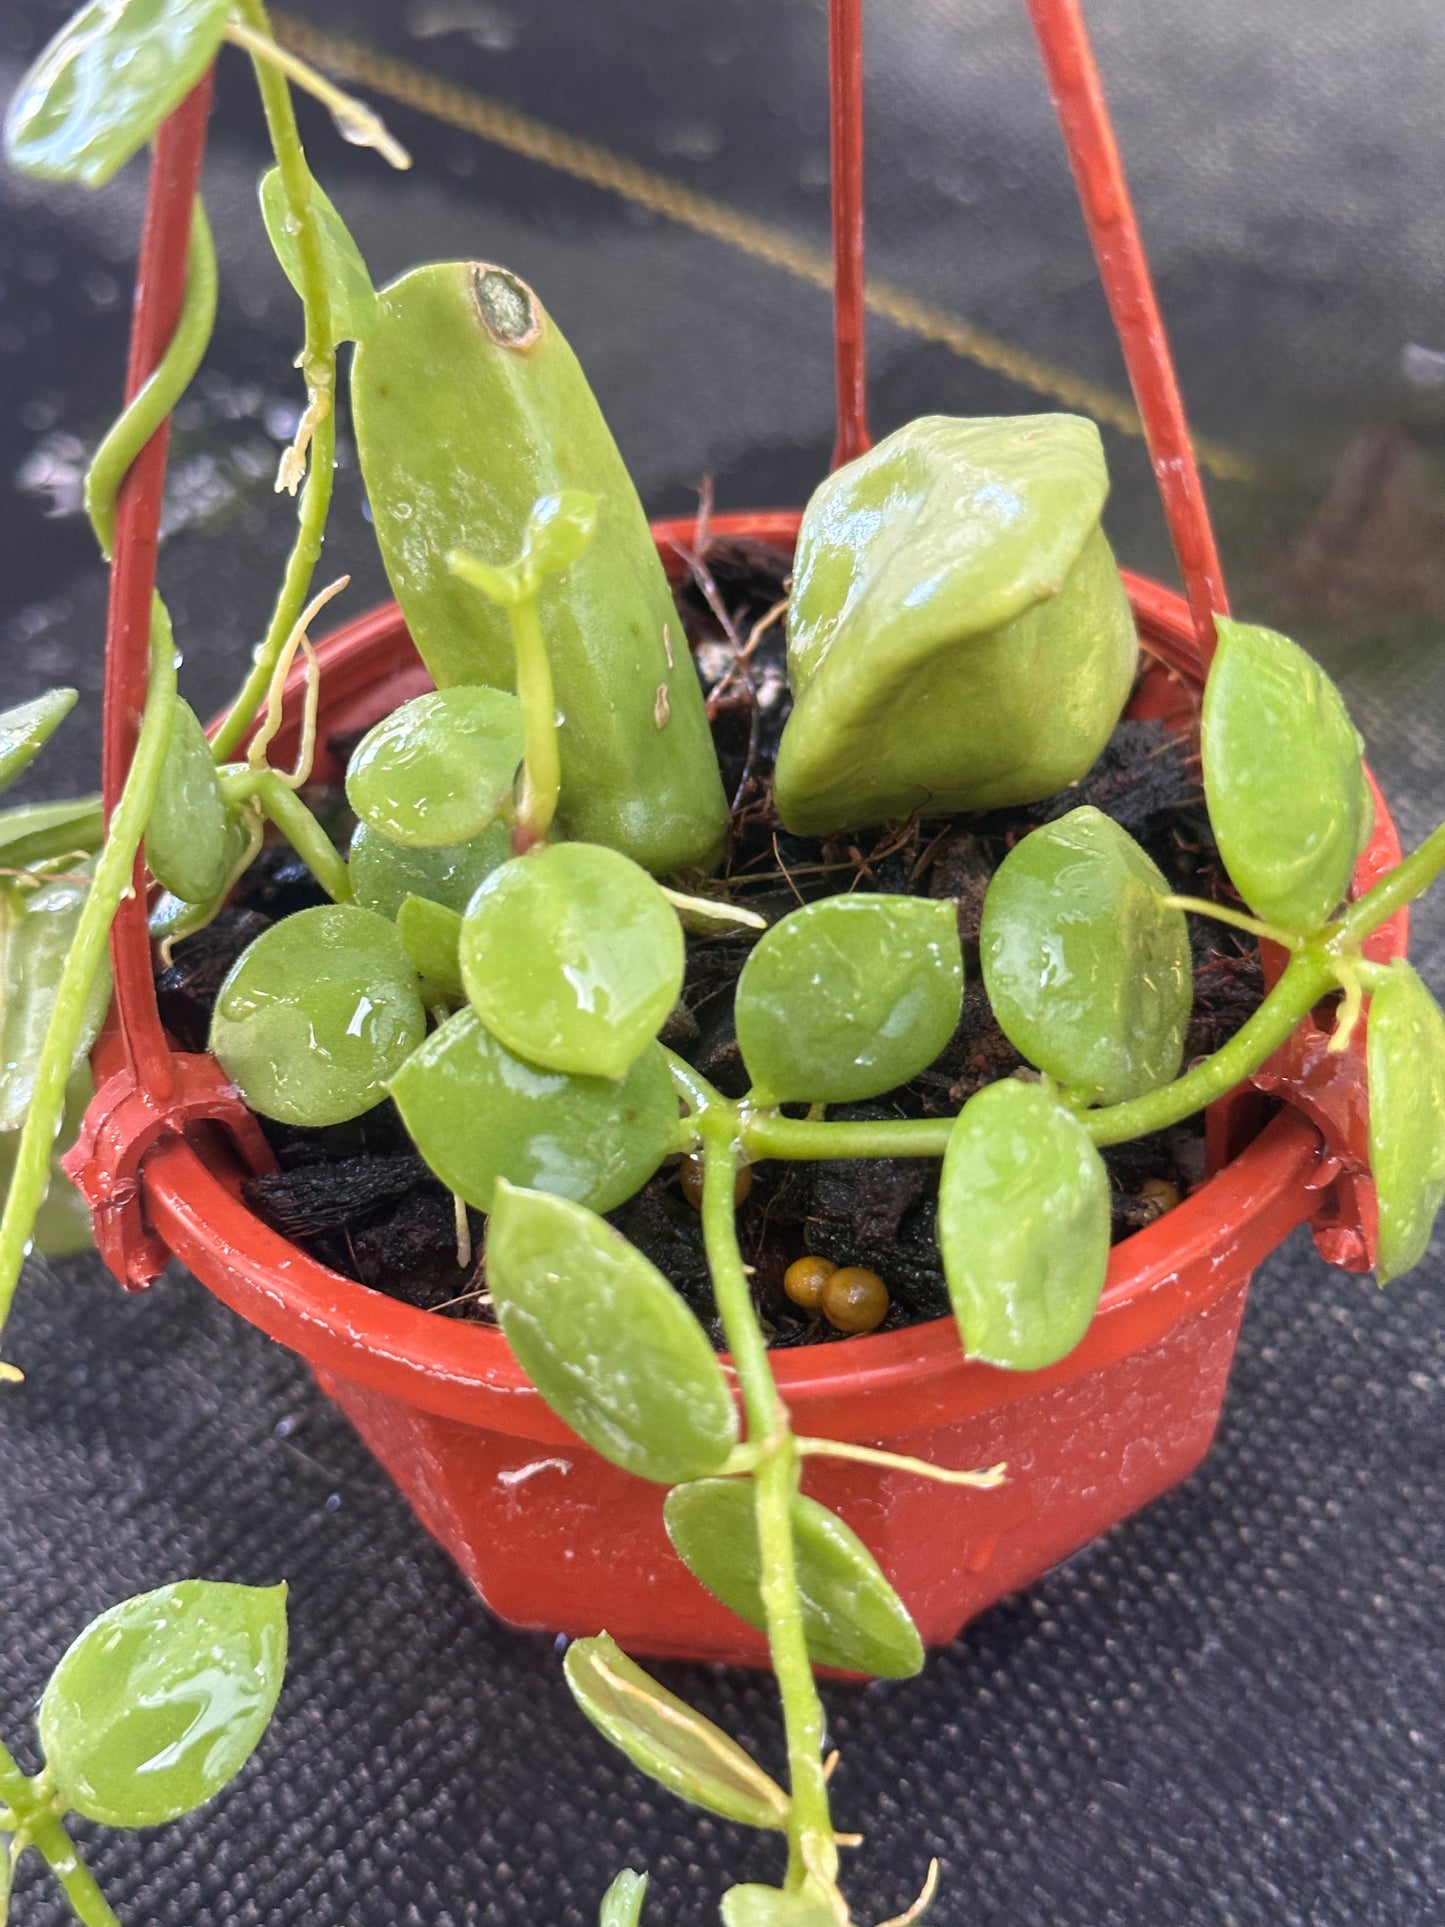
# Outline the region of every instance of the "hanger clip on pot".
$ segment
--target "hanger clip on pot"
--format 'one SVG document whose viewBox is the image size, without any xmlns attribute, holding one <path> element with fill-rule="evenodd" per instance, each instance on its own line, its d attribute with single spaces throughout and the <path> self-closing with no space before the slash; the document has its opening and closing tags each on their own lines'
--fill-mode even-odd
<svg viewBox="0 0 1445 1927">
<path fill-rule="evenodd" d="M 97 1247 L 105 1263 L 128 1291 L 138 1291 L 151 1285 L 163 1272 L 172 1254 L 148 1224 L 143 1202 L 143 1163 L 154 1148 L 177 1138 L 192 1137 L 200 1126 L 225 1131 L 246 1169 L 254 1173 L 275 1170 L 275 1160 L 256 1120 L 211 1056 L 174 1052 L 170 1055 L 171 1091 L 162 1099 L 150 1093 L 127 1065 L 102 1082 L 75 1144 L 62 1160 L 63 1169 L 92 1210 Z"/>
</svg>

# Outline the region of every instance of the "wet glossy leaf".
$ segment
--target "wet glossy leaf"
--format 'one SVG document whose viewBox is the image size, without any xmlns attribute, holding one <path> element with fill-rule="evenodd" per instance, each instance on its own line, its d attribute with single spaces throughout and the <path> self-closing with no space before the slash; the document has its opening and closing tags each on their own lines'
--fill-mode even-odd
<svg viewBox="0 0 1445 1927">
<path fill-rule="evenodd" d="M 642 1477 L 669 1484 L 717 1470 L 737 1443 L 736 1411 L 725 1378 L 703 1326 L 661 1272 L 617 1231 L 586 1208 L 546 1193 L 517 1189 L 501 1181 L 496 1187 L 487 1237 L 487 1278 L 503 1331 L 519 1361 L 548 1404 L 603 1457 Z"/>
<path fill-rule="evenodd" d="M 911 1677 L 923 1667 L 922 1643 L 905 1607 L 863 1542 L 835 1513 L 801 1494 L 793 1500 L 791 1512 L 798 1583 L 809 1655 L 816 1664 L 884 1677 Z M 748 1624 L 766 1630 L 752 1480 L 709 1478 L 678 1485 L 667 1497 L 664 1515 L 669 1537 L 682 1560 L 705 1587 Z"/>
<path fill-rule="evenodd" d="M 0 880 L 0 1132 L 15 1131 L 23 1124 L 33 1094 L 36 1074 L 63 967 L 76 931 L 90 885 L 72 879 L 89 877 L 94 860 L 84 858 L 62 876 L 54 876 L 34 888 Z M 110 973 L 107 959 L 91 990 L 72 1069 L 87 1055 L 104 1018 L 110 999 Z"/>
<path fill-rule="evenodd" d="M 598 1927 L 639 1927 L 649 1877 L 626 1868 L 618 1874 L 607 1890 L 601 1905 Z"/>
<path fill-rule="evenodd" d="M 190 904 L 206 904 L 227 884 L 236 855 L 232 823 L 221 792 L 215 762 L 202 725 L 189 705 L 177 698 L 158 790 L 145 837 L 146 861 L 155 879 L 168 891 Z"/>
<path fill-rule="evenodd" d="M 1008 1038 L 1031 1063 L 1095 1103 L 1117 1103 L 1167 1083 L 1178 1074 L 1193 991 L 1192 961 L 1185 915 L 1162 901 L 1170 889 L 1161 871 L 1126 832 L 1095 808 L 1083 807 L 1028 834 L 1005 858 L 989 885 L 983 912 L 980 946 L 984 980 L 994 1015 Z"/>
<path fill-rule="evenodd" d="M 765 1830 L 782 1830 L 787 1822 L 788 1796 L 728 1735 L 673 1695 L 627 1657 L 606 1633 L 572 1642 L 563 1661 L 566 1680 L 582 1711 L 638 1768 L 681 1797 L 724 1818 Z"/>
<path fill-rule="evenodd" d="M 572 350 L 530 287 L 492 262 L 450 262 L 415 269 L 381 292 L 379 320 L 357 347 L 350 388 L 358 451 L 385 566 L 419 652 L 440 688 L 475 682 L 511 689 L 516 662 L 510 615 L 451 565 L 458 550 L 486 566 L 515 558 L 537 499 L 579 489 L 599 500 L 597 535 L 570 567 L 541 584 L 537 611 L 555 686 L 562 782 L 558 824 L 569 840 L 589 840 L 621 850 L 657 874 L 712 861 L 720 848 L 728 816 L 699 685 L 638 494 Z"/>
<path fill-rule="evenodd" d="M 24 77 L 6 115 L 5 144 L 11 161 L 23 171 L 42 178 L 79 182 L 90 187 L 104 185 L 141 147 L 198 82 L 219 50 L 231 0 L 91 0 L 59 30 Z"/>
<path fill-rule="evenodd" d="M 66 1092 L 62 1123 L 52 1151 L 48 1191 L 36 1217 L 32 1233 L 34 1250 L 47 1257 L 59 1257 L 90 1248 L 93 1242 L 91 1212 L 60 1166 L 59 1159 L 71 1148 L 79 1131 L 87 1105 L 95 1092 L 89 1065 L 82 1062 L 73 1073 Z M 20 1134 L 17 1129 L 0 1134 L 0 1199 L 6 1194 L 13 1175 Z"/>
<path fill-rule="evenodd" d="M 736 1033 L 751 1078 L 771 1102 L 846 1102 L 875 1096 L 909 1080 L 933 1060 L 951 1038 L 958 1021 L 963 991 L 963 962 L 954 904 L 904 896 L 859 895 L 826 899 L 791 912 L 760 939 L 740 974 L 736 1002 Z"/>
<path fill-rule="evenodd" d="M 836 1916 L 826 1904 L 805 1894 L 788 1892 L 756 1884 L 748 1884 L 729 1889 L 721 1899 L 721 1916 L 725 1927 L 837 1927 Z"/>
<path fill-rule="evenodd" d="M 1009 1078 L 986 1087 L 966 1104 L 953 1128 L 942 1168 L 937 1225 L 946 1278 L 967 1354 L 993 1364 L 1019 1370 L 1040 1369 L 1071 1352 L 1087 1328 L 1103 1287 L 1110 1246 L 1109 1182 L 1101 1157 L 1078 1120 L 1044 1087 Z"/>
<path fill-rule="evenodd" d="M 681 992 L 685 958 L 684 939 L 676 915 L 646 871 L 618 852 L 596 845 L 561 843 L 505 863 L 481 884 L 464 919 L 460 966 L 469 997 L 488 1027 L 508 1048 L 535 1064 L 580 1075 L 620 1078 L 655 1037 Z"/>
<path fill-rule="evenodd" d="M 286 1586 L 261 1588 L 188 1580 L 128 1599 L 93 1620 L 62 1657 L 39 1703 L 38 1728 L 50 1774 L 64 1803 L 88 1818 L 126 1828 L 160 1825 L 200 1806 L 228 1783 L 251 1755 L 270 1719 L 282 1683 L 286 1656 Z"/>
<path fill-rule="evenodd" d="M 1084 775 L 1104 747 L 1133 686 L 1138 647 L 1129 603 L 1099 520 L 1109 485 L 1099 432 L 1081 416 L 1049 414 L 968 420 L 933 415 L 909 423 L 824 480 L 808 504 L 799 534 L 788 617 L 788 670 L 795 701 L 778 749 L 775 792 L 781 820 L 796 833 L 815 835 L 910 816 L 1005 806 L 1048 797 Z"/>
<path fill-rule="evenodd" d="M 61 858 L 98 852 L 104 837 L 104 815 L 98 795 L 52 803 L 23 805 L 0 810 L 0 864 L 8 868 L 23 868 Z"/>
<path fill-rule="evenodd" d="M 1219 849 L 1232 880 L 1255 914 L 1289 932 L 1307 934 L 1320 928 L 1343 900 L 1373 826 L 1373 803 L 1361 759 L 1362 745 L 1338 689 L 1317 663 L 1294 643 L 1270 630 L 1218 617 L 1218 645 L 1206 684 L 1201 721 L 1202 760 L 1208 810 Z"/>
<path fill-rule="evenodd" d="M 358 246 L 320 184 L 310 178 L 312 202 L 318 225 L 323 269 L 329 304 L 333 345 L 360 338 L 376 316 L 377 296 Z M 267 232 L 279 262 L 295 291 L 304 299 L 298 232 L 291 216 L 279 167 L 273 167 L 263 176 L 259 189 L 260 205 Z"/>
<path fill-rule="evenodd" d="M 416 976 L 392 923 L 356 906 L 330 905 L 301 911 L 266 930 L 242 953 L 223 982 L 213 1012 L 209 1046 L 252 1109 L 283 1122 L 317 1126 L 352 1119 L 381 1101 L 388 1081 L 422 1040 L 426 1024 Z"/>
<path fill-rule="evenodd" d="M 1412 1268 L 1425 1255 L 1445 1190 L 1445 1015 L 1409 963 L 1397 959 L 1371 1000 L 1367 1026 L 1370 1162 L 1379 1202 L 1377 1274 L 1382 1283 Z"/>
<path fill-rule="evenodd" d="M 355 902 L 386 917 L 395 918 L 408 894 L 431 900 L 459 913 L 464 912 L 479 883 L 510 856 L 510 836 L 504 824 L 494 823 L 476 837 L 462 843 L 424 848 L 399 843 L 363 824 L 358 825 L 351 843 L 348 862 Z"/>
<path fill-rule="evenodd" d="M 352 756 L 346 776 L 347 797 L 362 823 L 399 843 L 429 848 L 458 844 L 479 836 L 496 818 L 509 799 L 523 749 L 523 723 L 520 702 L 507 692 L 475 686 L 431 692 L 404 704 L 369 731 Z"/>
<path fill-rule="evenodd" d="M 657 1047 L 643 1052 L 621 1083 L 543 1071 L 516 1057 L 489 1032 L 473 1010 L 465 1010 L 443 1024 L 393 1077 L 390 1088 L 411 1136 L 436 1175 L 477 1209 L 490 1210 L 496 1180 L 545 1191 L 606 1212 L 625 1200 L 651 1176 L 671 1148 L 677 1129 L 677 1106 L 665 1058 Z"/>
<path fill-rule="evenodd" d="M 396 915 L 396 927 L 407 956 L 427 986 L 433 987 L 455 1003 L 465 999 L 459 964 L 459 945 L 463 919 L 456 911 L 422 897 L 407 896 Z"/>
<path fill-rule="evenodd" d="M 76 702 L 79 693 L 71 688 L 58 688 L 0 713 L 0 792 L 8 787 L 29 764 Z"/>
</svg>

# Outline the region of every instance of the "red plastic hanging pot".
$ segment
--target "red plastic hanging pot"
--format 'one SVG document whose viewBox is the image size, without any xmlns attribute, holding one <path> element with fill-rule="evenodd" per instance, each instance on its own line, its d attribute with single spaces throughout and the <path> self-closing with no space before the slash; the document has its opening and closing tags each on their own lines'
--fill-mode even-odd
<svg viewBox="0 0 1445 1927">
<path fill-rule="evenodd" d="M 1329 1055 L 1324 1029 L 1309 1019 L 1248 1089 L 1216 1106 L 1207 1123 L 1212 1177 L 1167 1215 L 1115 1248 L 1098 1314 L 1077 1350 L 1047 1371 L 1013 1375 L 963 1358 L 952 1320 L 785 1353 L 773 1365 L 798 1430 L 964 1467 L 1007 1461 L 1008 1482 L 991 1493 L 945 1487 L 839 1460 L 810 1462 L 807 1488 L 847 1519 L 875 1552 L 930 1644 L 950 1640 L 967 1620 L 1188 1475 L 1212 1442 L 1252 1269 L 1300 1222 L 1311 1221 L 1324 1255 L 1359 1270 L 1372 1260 L 1374 1200 L 1364 1161 L 1365 1075 L 1360 1049 Z M 174 1254 L 234 1311 L 303 1357 L 491 1608 L 512 1623 L 581 1635 L 605 1628 L 634 1651 L 746 1662 L 764 1658 L 764 1642 L 706 1594 L 673 1556 L 662 1526 L 662 1491 L 603 1462 L 547 1409 L 496 1329 L 453 1322 L 385 1297 L 331 1271 L 269 1229 L 240 1200 L 240 1178 L 269 1160 L 261 1133 L 211 1059 L 174 1052 L 159 1023 L 140 891 L 113 931 L 116 1004 L 95 1056 L 100 1088 L 68 1167 L 92 1204 L 101 1253 L 129 1289 L 147 1286 Z M 1212 534 L 1137 229 L 1075 0 L 1029 0 L 1051 86 L 1160 485 L 1188 596 L 1125 576 L 1148 666 L 1133 713 L 1186 716 L 1198 691 L 1224 595 Z M 831 0 L 839 460 L 868 446 L 864 412 L 859 0 Z M 105 785 L 112 804 L 135 740 L 166 445 L 159 431 L 122 487 L 109 625 Z M 203 86 L 164 127 L 156 145 L 127 392 L 144 380 L 174 328 L 209 98 Z M 393 605 L 354 622 L 322 644 L 320 741 L 358 730 L 429 685 Z M 713 518 L 713 530 L 790 546 L 799 517 L 777 512 Z M 1400 856 L 1395 830 L 1379 796 L 1376 828 L 1355 880 L 1361 891 Z M 1372 957 L 1400 955 L 1407 931 L 1403 913 L 1370 940 Z M 299 723 L 299 683 L 293 682 L 274 754 L 285 758 Z M 657 526 L 664 561 L 692 524 Z"/>
</svg>

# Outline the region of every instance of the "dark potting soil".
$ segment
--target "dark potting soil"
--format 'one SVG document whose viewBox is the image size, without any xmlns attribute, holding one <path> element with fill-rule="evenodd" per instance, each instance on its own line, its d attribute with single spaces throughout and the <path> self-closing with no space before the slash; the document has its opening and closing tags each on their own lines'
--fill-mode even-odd
<svg viewBox="0 0 1445 1927">
<path fill-rule="evenodd" d="M 780 607 L 786 591 L 787 557 L 759 543 L 714 538 L 695 553 L 675 597 L 705 692 L 732 816 L 728 855 L 718 878 L 696 887 L 717 890 L 774 921 L 799 903 L 846 891 L 908 893 L 954 900 L 966 954 L 967 986 L 959 1028 L 935 1063 L 905 1086 L 867 1104 L 829 1107 L 833 1119 L 950 1116 L 982 1086 L 1023 1066 L 992 1018 L 976 964 L 980 914 L 987 883 L 1005 854 L 1029 829 L 1091 802 L 1137 837 L 1178 892 L 1235 903 L 1207 824 L 1195 747 L 1160 722 L 1121 722 L 1091 773 L 1067 791 L 1028 808 L 922 820 L 822 839 L 790 836 L 772 810 L 771 770 L 790 705 Z M 447 1316 L 488 1321 L 479 1213 L 469 1211 L 460 1253 L 456 1203 L 414 1150 L 389 1102 L 349 1124 L 314 1131 L 261 1120 L 280 1170 L 245 1181 L 245 1199 L 267 1222 L 325 1263 L 359 1282 Z M 784 1296 L 782 1275 L 805 1251 L 879 1273 L 893 1300 L 882 1330 L 948 1314 L 949 1306 L 933 1229 L 940 1166 L 931 1158 L 758 1164 L 737 1218 L 759 1312 L 774 1346 L 830 1341 L 843 1335 Z M 325 899 L 290 847 L 276 841 L 262 851 L 227 910 L 207 929 L 174 945 L 174 962 L 157 977 L 162 1018 L 183 1049 L 204 1050 L 211 1006 L 230 963 L 269 922 Z M 733 1024 L 734 989 L 753 934 L 689 937 L 685 990 L 662 1039 L 730 1097 L 748 1087 Z M 609 1217 L 674 1283 L 722 1346 L 698 1217 L 673 1163 Z M 1204 1178 L 1203 1122 L 1197 1118 L 1162 1134 L 1107 1149 L 1115 1241 L 1151 1222 Z M 1185 1061 L 1217 1049 L 1258 1005 L 1264 989 L 1254 941 L 1216 922 L 1190 917 L 1196 984 Z M 307 798 L 342 848 L 352 828 L 340 791 L 315 791 Z M 355 741 L 328 745 L 342 761 Z"/>
</svg>

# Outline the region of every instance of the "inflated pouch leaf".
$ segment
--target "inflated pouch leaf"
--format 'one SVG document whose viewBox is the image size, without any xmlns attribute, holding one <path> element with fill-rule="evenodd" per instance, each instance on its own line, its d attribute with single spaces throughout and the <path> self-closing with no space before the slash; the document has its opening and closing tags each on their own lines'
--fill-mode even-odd
<svg viewBox="0 0 1445 1927">
<path fill-rule="evenodd" d="M 1367 1029 L 1370 1161 L 1379 1203 L 1377 1270 L 1381 1283 L 1412 1268 L 1425 1254 L 1445 1190 L 1445 1015 L 1408 962 L 1396 960 L 1371 1000 Z"/>
<path fill-rule="evenodd" d="M 783 1830 L 789 1802 L 783 1790 L 725 1733 L 665 1689 L 625 1655 L 606 1633 L 573 1641 L 566 1654 L 563 1671 L 580 1709 L 638 1768 L 681 1797 L 724 1818 L 765 1830 Z"/>
<path fill-rule="evenodd" d="M 837 1927 L 837 1916 L 826 1904 L 805 1894 L 790 1892 L 754 1884 L 748 1884 L 731 1888 L 722 1896 L 721 1917 L 725 1927 Z"/>
<path fill-rule="evenodd" d="M 557 1197 L 500 1183 L 496 1186 L 486 1244 L 487 1278 L 502 1328 L 518 1360 L 550 1407 L 603 1457 L 640 1476 L 663 1483 L 696 1478 L 723 1465 L 737 1441 L 736 1413 L 725 1378 L 700 1322 L 660 1271 L 616 1230 L 588 1209 Z"/>
<path fill-rule="evenodd" d="M 616 1876 L 603 1898 L 599 1914 L 598 1927 L 639 1927 L 649 1877 L 626 1868 Z"/>
<path fill-rule="evenodd" d="M 0 792 L 8 787 L 29 764 L 76 702 L 79 693 L 73 688 L 58 688 L 0 713 Z"/>
<path fill-rule="evenodd" d="M 968 420 L 934 416 L 912 422 L 830 476 L 811 498 L 800 528 L 788 618 L 788 662 L 795 700 L 777 755 L 775 793 L 781 819 L 795 833 L 820 834 L 915 814 L 998 807 L 1044 798 L 1081 777 L 1092 766 L 1117 721 L 1132 685 L 1138 646 L 1128 602 L 1099 520 L 1108 484 L 1098 430 L 1080 416 L 1042 415 Z"/>
<path fill-rule="evenodd" d="M 509 1049 L 541 1067 L 582 1075 L 622 1078 L 655 1036 L 677 1001 L 683 981 L 686 948 L 677 916 L 647 872 L 621 854 L 597 845 L 572 843 L 549 846 L 502 865 L 480 885 L 465 916 L 460 952 L 462 976 L 471 1002 L 489 1028 Z"/>
<path fill-rule="evenodd" d="M 348 857 L 348 867 L 355 903 L 389 918 L 397 916 L 406 897 L 411 895 L 440 904 L 461 915 L 481 881 L 510 856 L 510 836 L 504 824 L 495 822 L 478 836 L 453 845 L 424 848 L 401 844 L 360 822 L 353 836 Z"/>
<path fill-rule="evenodd" d="M 188 1580 L 126 1600 L 91 1622 L 62 1657 L 41 1698 L 37 1724 L 49 1771 L 64 1804 L 92 1820 L 126 1828 L 160 1825 L 190 1811 L 217 1793 L 249 1758 L 271 1717 L 284 1675 L 286 1652 L 285 1585 L 262 1588 Z"/>
<path fill-rule="evenodd" d="M 0 879 L 0 1133 L 18 1130 L 23 1124 L 34 1092 L 36 1075 L 61 976 L 85 903 L 94 862 L 86 857 L 63 875 L 54 875 L 33 888 Z M 93 1044 L 110 1002 L 111 980 L 107 958 L 90 990 L 72 1069 L 79 1065 Z"/>
<path fill-rule="evenodd" d="M 328 296 L 333 344 L 360 339 L 376 315 L 377 299 L 366 265 L 354 240 L 322 187 L 311 177 L 310 190 L 318 227 L 323 271 Z M 291 215 L 279 167 L 272 167 L 261 179 L 259 194 L 264 222 L 278 261 L 295 291 L 304 299 L 299 240 Z"/>
<path fill-rule="evenodd" d="M 967 1354 L 1012 1369 L 1033 1371 L 1071 1352 L 1087 1328 L 1102 1290 L 1108 1263 L 1111 1213 L 1108 1176 L 1099 1153 L 1078 1120 L 1044 1087 L 1006 1078 L 983 1089 L 965 1105 L 951 1132 L 941 1174 L 937 1229 L 947 1283 Z"/>
<path fill-rule="evenodd" d="M 875 1096 L 902 1084 L 926 1067 L 947 1044 L 958 1022 L 963 990 L 963 962 L 954 904 L 905 896 L 859 895 L 824 899 L 790 913 L 758 940 L 739 978 L 735 1014 L 738 1042 L 757 1092 L 769 1102 L 847 1102 Z"/>
<path fill-rule="evenodd" d="M 390 1089 L 412 1138 L 434 1172 L 478 1210 L 490 1210 L 496 1180 L 545 1191 L 606 1212 L 624 1201 L 645 1183 L 671 1149 L 677 1130 L 677 1106 L 665 1056 L 656 1045 L 643 1052 L 621 1082 L 539 1070 L 509 1052 L 470 1009 L 457 1013 L 430 1036 L 392 1079 Z"/>
<path fill-rule="evenodd" d="M 861 1540 L 840 1518 L 819 1503 L 800 1495 L 792 1501 L 791 1513 L 797 1574 L 808 1653 L 815 1664 L 884 1677 L 911 1677 L 922 1668 L 923 1645 L 905 1607 Z M 669 1536 L 680 1557 L 702 1584 L 749 1625 L 766 1630 L 752 1481 L 712 1478 L 678 1486 L 667 1498 L 664 1516 Z"/>
<path fill-rule="evenodd" d="M 150 870 L 162 887 L 189 904 L 208 904 L 228 882 L 237 854 L 232 822 L 220 789 L 214 758 L 201 723 L 189 705 L 177 699 L 157 793 L 145 837 L 145 857 Z"/>
<path fill-rule="evenodd" d="M 1095 1103 L 1113 1103 L 1138 1096 L 1174 1079 L 1180 1066 L 1193 989 L 1191 949 L 1184 912 L 1165 903 L 1169 883 L 1140 846 L 1110 818 L 1087 805 L 1033 831 L 1010 851 L 990 882 L 984 905 L 980 942 L 983 977 L 994 1016 L 1010 1041 L 1035 1066 Z"/>
<path fill-rule="evenodd" d="M 450 570 L 448 559 L 456 551 L 494 565 L 514 558 L 537 498 L 584 490 L 601 501 L 596 537 L 570 567 L 542 584 L 537 605 L 560 716 L 561 827 L 570 839 L 607 843 L 658 874 L 711 861 L 723 841 L 726 808 L 701 692 L 637 492 L 571 349 L 526 283 L 492 264 L 457 262 L 417 268 L 381 293 L 378 320 L 357 347 L 351 385 L 358 450 L 384 563 L 418 648 L 437 684 L 514 684 L 514 649 L 508 613 Z"/>
<path fill-rule="evenodd" d="M 238 958 L 220 987 L 213 1012 L 209 1046 L 252 1109 L 285 1123 L 318 1126 L 346 1121 L 375 1106 L 384 1097 L 386 1083 L 422 1041 L 426 1026 L 417 977 L 392 923 L 357 906 L 332 905 L 303 910 L 266 929 Z"/>
<path fill-rule="evenodd" d="M 1290 933 L 1308 934 L 1320 928 L 1343 900 L 1373 826 L 1373 802 L 1361 758 L 1362 745 L 1337 688 L 1317 663 L 1294 643 L 1270 630 L 1216 617 L 1218 644 L 1206 684 L 1201 719 L 1201 750 L 1207 806 L 1219 850 L 1233 883 L 1255 914 Z"/>
<path fill-rule="evenodd" d="M 369 730 L 353 754 L 346 772 L 346 797 L 363 824 L 397 842 L 425 849 L 453 845 L 481 836 L 509 800 L 515 775 L 522 758 L 524 736 L 521 704 L 509 692 L 479 687 L 433 691 L 405 703 Z"/>
<path fill-rule="evenodd" d="M 219 50 L 232 0 L 91 0 L 59 30 L 23 79 L 6 115 L 5 141 L 10 160 L 22 171 L 42 178 L 73 181 L 92 187 L 104 184 L 135 154 L 199 81 Z"/>
</svg>

